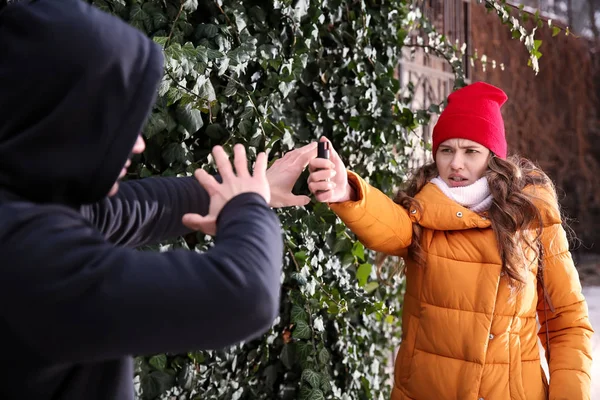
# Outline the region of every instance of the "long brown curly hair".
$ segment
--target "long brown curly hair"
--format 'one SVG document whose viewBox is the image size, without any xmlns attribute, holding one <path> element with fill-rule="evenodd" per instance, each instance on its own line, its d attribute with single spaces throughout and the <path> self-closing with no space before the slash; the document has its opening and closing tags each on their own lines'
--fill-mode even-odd
<svg viewBox="0 0 600 400">
<path fill-rule="evenodd" d="M 508 277 L 511 288 L 518 292 L 525 286 L 530 265 L 535 262 L 542 262 L 542 249 L 540 239 L 543 227 L 541 212 L 534 203 L 534 194 L 525 192 L 524 188 L 530 185 L 543 186 L 556 196 L 555 188 L 551 179 L 531 161 L 516 155 L 511 156 L 504 160 L 491 154 L 488 163 L 488 168 L 485 173 L 493 199 L 488 215 L 497 240 L 498 249 L 502 260 L 502 270 Z M 430 180 L 439 174 L 434 162 L 418 168 L 393 200 L 406 209 L 422 209 L 414 197 Z M 413 238 L 409 251 L 413 259 L 422 267 L 426 264 L 420 243 L 422 228 L 416 222 L 413 226 Z"/>
</svg>

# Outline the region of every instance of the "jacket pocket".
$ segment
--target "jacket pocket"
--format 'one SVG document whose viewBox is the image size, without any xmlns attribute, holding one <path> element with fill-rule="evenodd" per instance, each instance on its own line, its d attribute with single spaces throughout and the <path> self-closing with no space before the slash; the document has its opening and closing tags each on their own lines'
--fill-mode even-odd
<svg viewBox="0 0 600 400">
<path fill-rule="evenodd" d="M 408 317 L 408 323 L 406 327 L 406 334 L 404 339 L 401 344 L 396 360 L 395 367 L 395 382 L 397 386 L 404 386 L 410 377 L 413 358 L 415 350 L 415 345 L 417 333 L 419 326 L 419 319 L 409 314 Z"/>
<path fill-rule="evenodd" d="M 523 383 L 523 370 L 520 335 L 512 333 L 510 335 L 510 346 L 509 350 L 510 354 L 509 379 L 510 398 L 517 400 L 527 400 Z"/>
</svg>

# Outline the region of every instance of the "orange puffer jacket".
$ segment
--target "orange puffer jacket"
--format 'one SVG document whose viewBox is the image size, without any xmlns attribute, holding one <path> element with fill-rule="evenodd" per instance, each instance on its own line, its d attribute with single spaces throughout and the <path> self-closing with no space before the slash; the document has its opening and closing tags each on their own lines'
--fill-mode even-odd
<svg viewBox="0 0 600 400">
<path fill-rule="evenodd" d="M 350 171 L 347 177 L 358 193 L 359 201 L 331 204 L 331 208 L 357 236 L 366 247 L 385 253 L 404 257 L 406 262 L 406 291 L 402 316 L 403 330 L 401 347 L 396 359 L 392 400 L 545 400 L 548 387 L 540 362 L 538 339 L 546 346 L 546 323 L 548 327 L 551 359 L 549 365 L 550 374 L 549 399 L 590 400 L 591 338 L 593 331 L 588 318 L 588 310 L 568 247 L 567 237 L 561 223 L 556 201 L 550 192 L 541 188 L 532 188 L 542 200 L 536 204 L 543 215 L 544 276 L 545 284 L 554 311 L 544 312 L 543 297 L 536 278 L 536 266 L 532 266 L 530 280 L 523 292 L 511 297 L 507 280 L 501 271 L 501 262 L 496 240 L 488 219 L 461 206 L 449 198 L 432 183 L 427 184 L 416 197 L 423 211 L 407 211 Z M 423 229 L 421 245 L 426 259 L 425 267 L 418 267 L 406 251 L 412 240 L 412 223 L 418 223 Z M 536 316 L 541 324 L 539 334 Z"/>
</svg>

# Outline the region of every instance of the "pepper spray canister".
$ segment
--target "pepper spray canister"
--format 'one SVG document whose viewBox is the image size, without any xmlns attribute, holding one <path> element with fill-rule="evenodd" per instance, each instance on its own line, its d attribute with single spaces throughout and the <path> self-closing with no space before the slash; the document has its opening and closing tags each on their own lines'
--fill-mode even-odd
<svg viewBox="0 0 600 400">
<path fill-rule="evenodd" d="M 329 142 L 325 142 L 321 141 L 319 142 L 318 143 L 318 154 L 317 156 L 318 158 L 322 158 L 329 159 Z"/>
</svg>

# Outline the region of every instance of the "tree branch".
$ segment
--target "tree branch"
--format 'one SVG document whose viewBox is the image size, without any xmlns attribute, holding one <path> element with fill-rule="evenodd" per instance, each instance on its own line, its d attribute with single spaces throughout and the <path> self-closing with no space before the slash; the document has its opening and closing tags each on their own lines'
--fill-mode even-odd
<svg viewBox="0 0 600 400">
<path fill-rule="evenodd" d="M 183 0 L 181 2 L 181 4 L 178 13 L 174 21 L 171 29 L 168 36 L 164 46 L 165 48 L 169 45 L 177 23 L 183 11 L 185 1 Z"/>
</svg>

